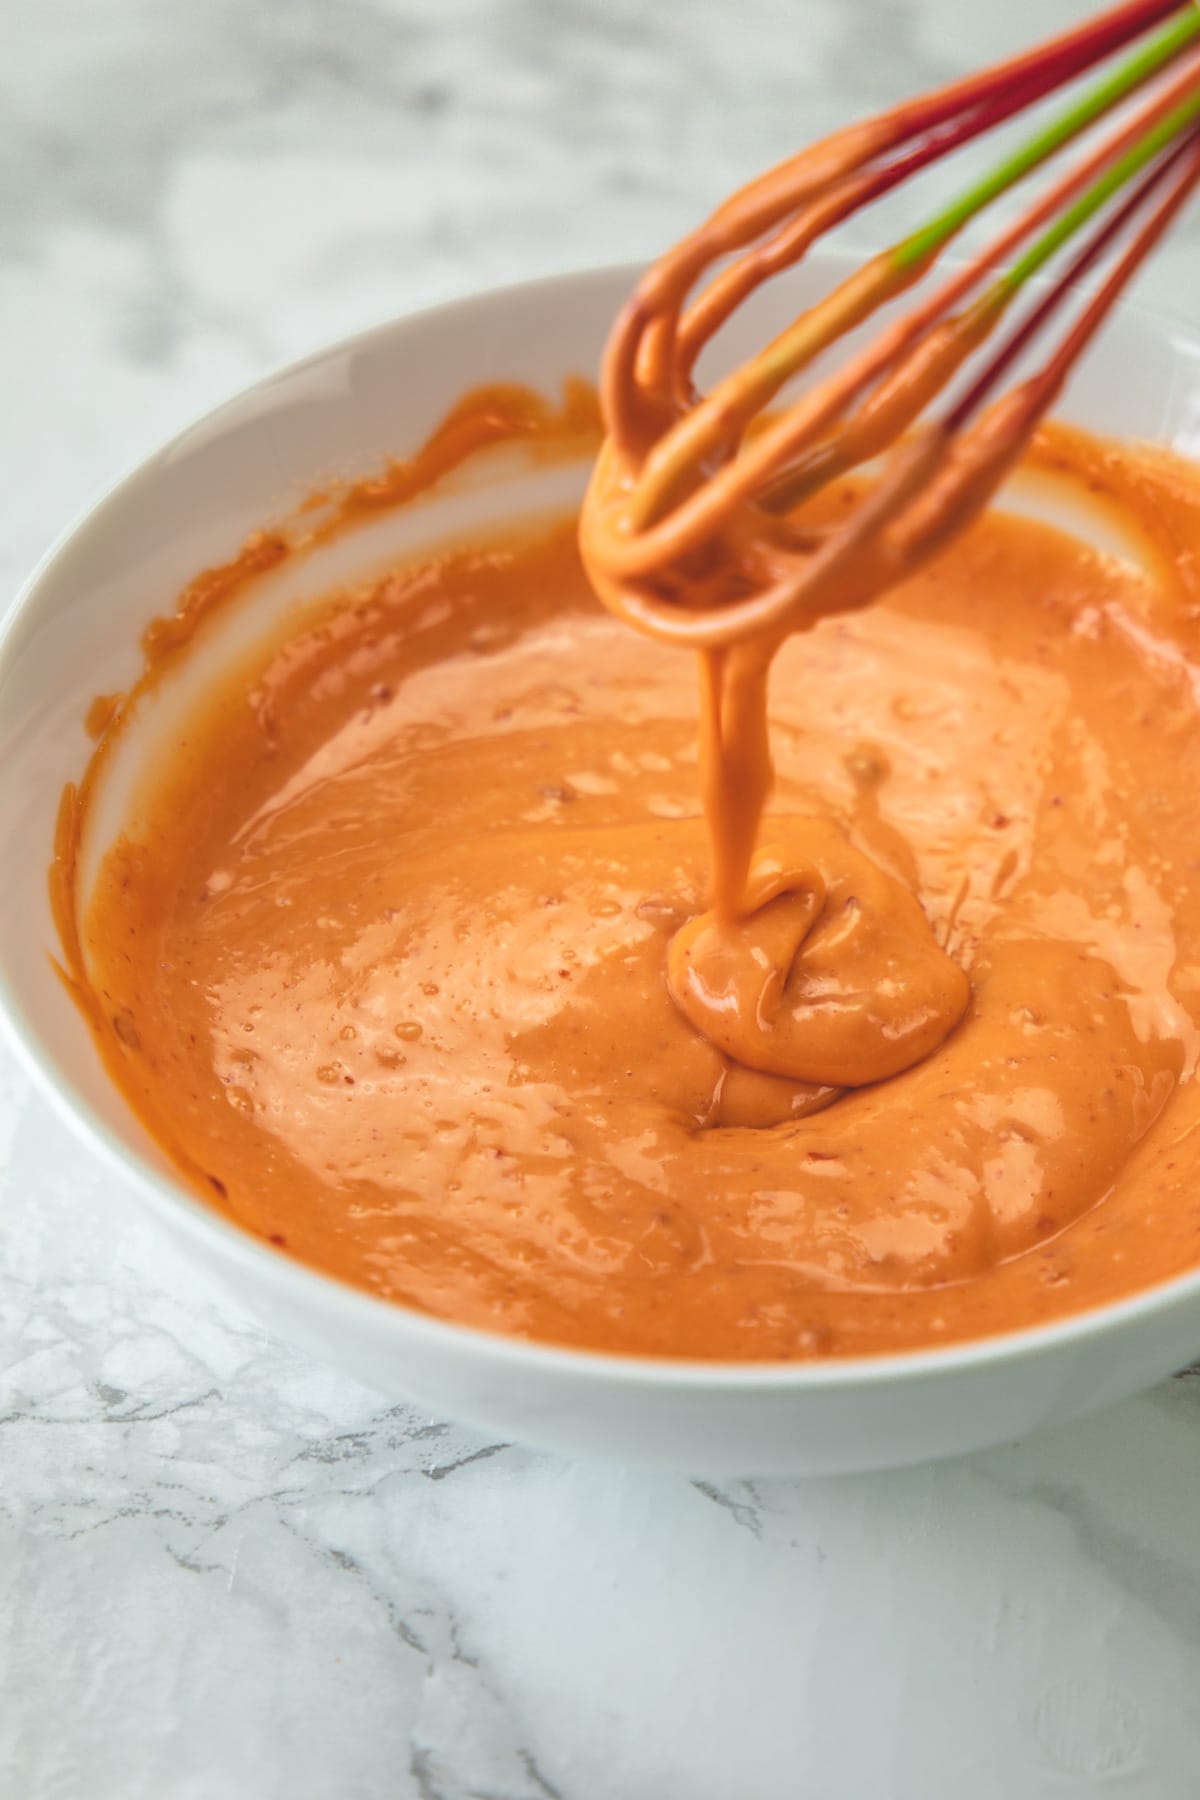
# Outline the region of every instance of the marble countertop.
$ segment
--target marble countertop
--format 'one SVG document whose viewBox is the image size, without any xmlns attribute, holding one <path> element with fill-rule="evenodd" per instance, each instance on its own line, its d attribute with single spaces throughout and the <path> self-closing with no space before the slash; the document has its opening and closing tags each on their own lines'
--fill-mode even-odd
<svg viewBox="0 0 1200 1800">
<path fill-rule="evenodd" d="M 869 1479 L 725 1485 L 553 1461 L 382 1402 L 272 1339 L 160 1240 L 0 1058 L 0 1800 L 1025 1800 L 1099 1794 L 1191 1800 L 1200 1790 L 1200 1377 L 1192 1374 L 1076 1427 L 956 1463 Z M 653 254 L 736 182 L 842 118 L 995 55 L 1083 13 L 1076 0 L 965 8 L 955 0 L 342 0 L 8 0 L 0 33 L 0 589 L 7 596 L 67 517 L 159 439 L 275 362 L 389 314 L 525 275 Z M 1142 294 L 1198 313 L 1196 212 L 1142 284 Z"/>
</svg>

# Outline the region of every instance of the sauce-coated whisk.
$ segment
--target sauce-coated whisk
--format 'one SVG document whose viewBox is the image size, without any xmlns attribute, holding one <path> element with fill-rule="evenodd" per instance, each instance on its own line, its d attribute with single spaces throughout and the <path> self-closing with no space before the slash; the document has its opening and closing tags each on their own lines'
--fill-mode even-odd
<svg viewBox="0 0 1200 1800">
<path fill-rule="evenodd" d="M 1200 8 L 1173 0 L 1134 0 L 1025 56 L 831 136 L 747 186 L 649 270 L 618 318 L 606 352 L 601 393 L 608 433 L 585 506 L 580 538 L 587 570 L 606 604 L 630 622 L 664 640 L 716 651 L 749 638 L 768 646 L 824 611 L 862 603 L 920 563 L 983 506 L 1022 449 L 1120 292 L 1200 179 Z M 872 259 L 704 396 L 693 385 L 698 355 L 743 301 L 769 278 L 797 263 L 820 236 L 924 168 L 1145 36 L 1132 53 L 930 223 Z M 783 389 L 845 335 L 928 274 L 959 231 L 998 196 L 1081 138 L 1081 158 L 976 258 L 919 299 L 913 309 L 769 416 Z M 793 512 L 833 479 L 884 453 L 883 474 L 849 513 L 822 527 Z M 1005 388 L 1004 379 L 1036 334 L 1059 319 L 1075 295 L 1077 312 L 1037 372 Z M 1017 307 L 1031 277 L 1047 267 L 1054 282 Z M 1096 269 L 1101 283 L 1080 300 L 1074 284 Z M 1118 119 L 1096 143 L 1090 134 L 1117 110 Z M 931 404 L 953 388 L 936 417 Z"/>
</svg>

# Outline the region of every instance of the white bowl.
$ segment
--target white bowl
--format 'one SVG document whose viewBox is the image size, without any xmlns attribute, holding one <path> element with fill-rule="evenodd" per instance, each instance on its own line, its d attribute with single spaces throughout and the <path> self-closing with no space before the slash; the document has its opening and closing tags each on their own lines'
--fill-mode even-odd
<svg viewBox="0 0 1200 1800">
<path fill-rule="evenodd" d="M 113 489 L 50 552 L 7 617 L 0 647 L 0 1004 L 15 1048 L 63 1118 L 186 1245 L 270 1325 L 376 1388 L 497 1433 L 568 1453 L 591 1453 L 711 1474 L 816 1474 L 896 1466 L 1004 1441 L 1118 1399 L 1166 1375 L 1200 1354 L 1200 1271 L 1056 1324 L 927 1352 L 802 1365 L 719 1365 L 611 1357 L 532 1345 L 439 1322 L 371 1297 L 295 1263 L 228 1223 L 180 1182 L 103 1072 L 86 1028 L 49 964 L 55 945 L 46 884 L 59 793 L 87 761 L 82 715 L 95 693 L 127 686 L 139 667 L 138 633 L 194 572 L 234 553 L 249 530 L 283 514 L 323 478 L 363 474 L 418 443 L 464 387 L 496 378 L 526 381 L 553 395 L 567 373 L 593 371 L 609 320 L 634 278 L 631 270 L 608 270 L 501 291 L 380 327 L 271 377 L 190 428 Z M 1188 453 L 1200 444 L 1200 338 L 1128 308 L 1115 319 L 1074 382 L 1064 416 L 1099 430 L 1167 441 Z M 253 605 L 290 606 L 298 594 L 370 569 L 397 546 L 491 512 L 511 517 L 547 504 L 546 479 L 506 463 L 482 487 L 343 538 L 325 563 L 284 568 Z M 823 252 L 737 326 L 728 348 L 738 356 L 856 259 Z M 138 754 L 172 732 L 179 691 L 168 686 L 136 726 Z M 117 830 L 132 771 L 115 771 L 100 836 Z"/>
</svg>

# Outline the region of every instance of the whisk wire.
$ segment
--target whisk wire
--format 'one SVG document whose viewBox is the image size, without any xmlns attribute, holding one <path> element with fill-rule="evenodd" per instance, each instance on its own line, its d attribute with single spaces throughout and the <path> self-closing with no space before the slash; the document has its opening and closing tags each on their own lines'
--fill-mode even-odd
<svg viewBox="0 0 1200 1800">
<path fill-rule="evenodd" d="M 818 354 L 914 282 L 970 219 L 1090 126 L 1200 36 L 1200 8 L 1187 7 L 1186 15 L 1007 159 L 986 179 L 975 184 L 934 222 L 877 257 L 795 322 L 666 431 L 647 456 L 631 516 L 641 529 L 653 525 L 675 495 L 686 472 L 702 458 L 726 453 L 741 440 L 746 427 Z M 1094 211 L 1192 118 L 1190 98 L 1117 159 L 1112 169 L 1053 226 L 1006 278 L 1010 295 L 1055 252 Z M 790 430 L 782 424 L 769 451 L 772 456 L 788 454 Z M 737 505 L 748 483 L 731 483 L 728 506 Z"/>
</svg>

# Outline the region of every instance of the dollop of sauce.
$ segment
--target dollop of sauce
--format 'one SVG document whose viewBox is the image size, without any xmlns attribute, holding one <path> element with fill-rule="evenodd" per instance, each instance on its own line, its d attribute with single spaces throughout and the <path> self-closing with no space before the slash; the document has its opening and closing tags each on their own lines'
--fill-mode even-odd
<svg viewBox="0 0 1200 1800">
<path fill-rule="evenodd" d="M 752 865 L 740 912 L 732 918 L 712 909 L 687 922 L 671 941 L 668 956 L 668 988 L 685 1017 L 732 1061 L 761 1072 L 825 1086 L 860 1087 L 888 1078 L 917 1062 L 940 1044 L 966 1011 L 971 989 L 963 971 L 939 948 L 914 895 L 826 822 L 795 822 L 786 852 L 764 849 Z"/>
<path fill-rule="evenodd" d="M 1200 489 L 1184 465 L 1052 430 L 1036 458 L 1141 536 L 1151 573 L 1027 519 L 990 514 L 936 564 L 874 605 L 788 640 L 774 655 L 770 712 L 774 782 L 757 855 L 729 783 L 729 860 L 710 863 L 712 737 L 698 739 L 694 666 L 602 613 L 583 580 L 570 519 L 526 537 L 439 555 L 327 600 L 189 717 L 186 748 L 150 782 L 136 821 L 107 853 L 81 914 L 75 860 L 107 756 L 127 726 L 128 700 L 106 699 L 90 772 L 64 799 L 54 882 L 67 973 L 113 1075 L 154 1135 L 209 1202 L 276 1247 L 386 1298 L 474 1326 L 602 1350 L 752 1361 L 892 1351 L 1020 1326 L 1121 1295 L 1200 1262 L 1200 863 L 1195 795 L 1200 791 Z M 271 533 L 184 602 L 147 642 L 152 686 L 207 606 L 234 601 L 263 560 L 303 551 Z M 491 395 L 485 441 L 564 428 Z M 726 667 L 710 723 L 727 728 L 731 693 L 753 713 L 755 671 L 731 687 Z M 420 458 L 393 479 L 396 503 L 422 486 Z M 468 443 L 478 436 L 465 403 L 453 428 Z"/>
</svg>

